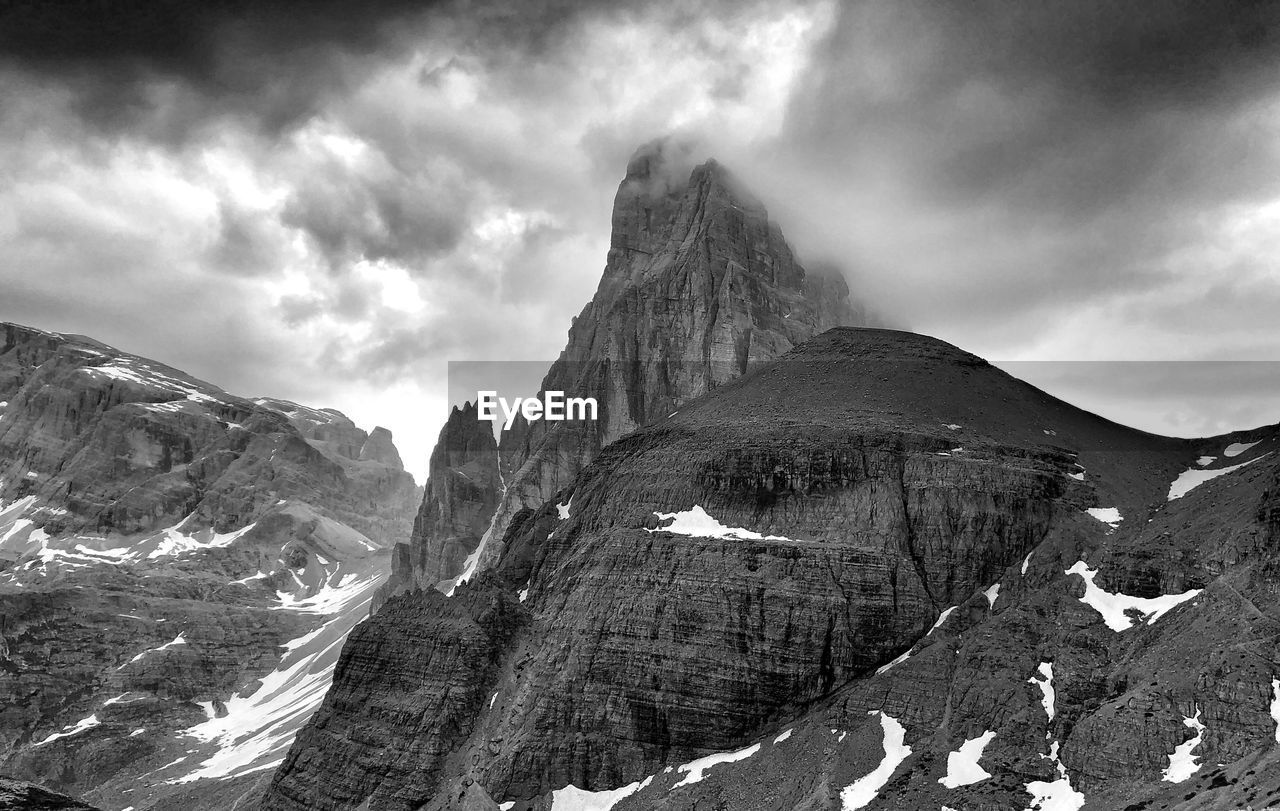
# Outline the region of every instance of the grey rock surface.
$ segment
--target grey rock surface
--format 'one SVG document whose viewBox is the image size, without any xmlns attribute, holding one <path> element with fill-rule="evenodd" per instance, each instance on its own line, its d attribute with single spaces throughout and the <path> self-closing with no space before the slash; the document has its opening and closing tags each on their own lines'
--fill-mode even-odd
<svg viewBox="0 0 1280 811">
<path fill-rule="evenodd" d="M 152 360 L 123 353 L 95 340 L 0 324 L 0 626 L 0 769 L 13 776 L 84 796 L 102 808 L 163 807 L 167 797 L 179 795 L 172 808 L 206 800 L 283 757 L 290 740 L 323 695 L 344 634 L 367 613 L 370 598 L 389 570 L 389 546 L 408 535 L 420 491 L 402 467 L 388 431 L 367 434 L 340 413 L 273 399 L 244 399 Z"/>
<path fill-rule="evenodd" d="M 859 781 L 873 779 L 886 754 L 881 713 L 901 725 L 909 751 L 867 794 L 867 808 L 1028 808 L 1045 791 L 1085 808 L 1236 807 L 1272 801 L 1277 733 L 1273 640 L 1280 614 L 1276 571 L 1280 428 L 1196 440 L 1172 439 L 1134 431 L 1072 407 L 945 343 L 911 333 L 837 328 L 602 449 L 569 485 L 510 522 L 499 563 L 446 598 L 425 591 L 406 596 L 347 648 L 340 682 L 274 777 L 264 808 L 487 808 L 546 809 L 580 791 L 611 792 L 615 809 L 842 808 Z M 988 732 L 993 734 L 977 761 L 987 776 L 947 785 L 953 753 Z M 1205 729 L 1184 783 L 1163 779 L 1179 748 L 1193 742 L 1196 712 Z M 1222 470 L 1248 461 L 1170 501 L 1169 488 L 1186 470 Z M 1104 612 L 1115 604 L 1182 594 L 1162 612 Z M 502 622 L 431 625 L 484 605 Z M 435 752 L 398 765 L 388 773 L 384 752 Z M 436 651 L 429 658 L 400 649 L 394 640 L 425 629 L 408 647 Z M 1087 511 L 1114 507 L 1123 519 L 1109 523 Z M 447 729 L 421 721 L 446 706 Z M 702 757 L 714 758 L 699 780 L 689 780 Z M 400 673 L 395 691 L 375 674 Z M 1230 459 L 1224 447 L 1258 442 Z M 1050 718 L 1041 684 L 1054 688 Z"/>
</svg>

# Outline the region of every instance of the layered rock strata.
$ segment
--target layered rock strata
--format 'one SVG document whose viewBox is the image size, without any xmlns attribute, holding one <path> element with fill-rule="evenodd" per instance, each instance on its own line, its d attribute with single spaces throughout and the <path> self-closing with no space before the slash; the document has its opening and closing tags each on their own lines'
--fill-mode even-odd
<svg viewBox="0 0 1280 811">
<path fill-rule="evenodd" d="M 422 591 L 396 598 L 344 651 L 338 684 L 273 779 L 263 808 L 561 808 L 588 801 L 617 809 L 1024 807 L 1158 808 L 1162 802 L 1258 802 L 1272 795 L 1266 766 L 1276 759 L 1280 669 L 1266 646 L 1280 616 L 1275 594 L 1275 492 L 1280 491 L 1280 429 L 1201 440 L 1169 439 L 1127 429 L 1061 402 L 946 344 L 907 332 L 834 329 L 607 447 L 565 488 L 511 520 L 498 563 L 447 598 Z M 395 642 L 413 633 L 412 653 Z"/>
</svg>

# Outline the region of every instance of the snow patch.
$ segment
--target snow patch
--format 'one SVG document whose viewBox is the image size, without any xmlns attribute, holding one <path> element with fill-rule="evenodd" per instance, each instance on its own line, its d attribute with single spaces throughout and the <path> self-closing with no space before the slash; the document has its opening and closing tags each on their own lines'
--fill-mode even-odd
<svg viewBox="0 0 1280 811">
<path fill-rule="evenodd" d="M 1042 705 L 1047 715 L 1048 720 L 1052 721 L 1056 714 L 1055 703 L 1056 692 L 1053 683 L 1053 666 L 1051 662 L 1042 662 L 1038 667 L 1038 672 L 1042 679 L 1038 679 L 1033 675 L 1027 682 L 1036 685 L 1042 693 Z"/>
<path fill-rule="evenodd" d="M 572 502 L 572 495 L 568 502 L 561 504 L 557 503 L 556 507 L 559 520 L 568 520 L 571 516 L 570 510 Z"/>
<path fill-rule="evenodd" d="M 1052 741 L 1048 755 L 1041 755 L 1041 759 L 1049 759 L 1055 764 L 1059 777 L 1053 781 L 1033 781 L 1025 785 L 1025 790 L 1032 795 L 1032 802 L 1029 811 L 1078 811 L 1086 802 L 1085 795 L 1072 787 L 1065 768 L 1059 757 L 1059 742 Z"/>
<path fill-rule="evenodd" d="M 607 811 L 624 798 L 646 787 L 653 780 L 651 776 L 642 781 L 635 782 L 617 789 L 594 792 L 579 789 L 571 785 L 553 791 L 551 811 Z M 509 809 L 514 803 L 505 806 Z"/>
<path fill-rule="evenodd" d="M 95 714 L 82 719 L 75 724 L 64 727 L 63 731 L 52 734 L 34 745 L 37 746 L 42 746 L 58 739 L 75 735 L 97 726 L 101 723 Z"/>
<path fill-rule="evenodd" d="M 726 526 L 711 516 L 697 504 L 688 510 L 670 513 L 654 513 L 661 521 L 672 520 L 670 525 L 653 529 L 646 529 L 647 532 L 666 532 L 695 537 L 748 540 L 771 540 L 792 541 L 793 539 L 782 536 L 766 535 L 743 528 Z"/>
<path fill-rule="evenodd" d="M 216 746 L 216 752 L 191 771 L 169 783 L 186 783 L 205 778 L 236 777 L 273 768 L 282 761 L 297 733 L 318 707 L 332 682 L 333 671 L 344 642 L 351 629 L 367 616 L 373 594 L 383 578 L 381 574 L 364 577 L 349 573 L 339 585 L 311 598 L 281 607 L 311 613 L 332 612 L 333 616 L 313 631 L 284 644 L 285 652 L 275 670 L 262 677 L 256 690 L 247 696 L 235 695 L 225 701 L 226 712 L 178 733 Z"/>
<path fill-rule="evenodd" d="M 1275 736 L 1277 743 L 1280 743 L 1280 679 L 1272 679 L 1273 698 L 1270 707 L 1270 714 L 1276 725 L 1276 729 Z"/>
<path fill-rule="evenodd" d="M 1233 458 L 1247 451 L 1261 442 L 1259 441 L 1247 443 L 1233 443 L 1229 445 L 1224 449 L 1223 453 L 1224 457 Z"/>
<path fill-rule="evenodd" d="M 913 646 L 893 660 L 880 667 L 875 671 L 875 675 L 880 675 L 886 672 L 909 659 L 914 652 L 915 646 Z M 926 637 L 943 624 L 951 613 L 955 610 L 956 606 L 952 606 L 941 612 L 931 628 L 925 634 Z M 994 588 L 998 589 L 998 583 Z"/>
<path fill-rule="evenodd" d="M 102 376 L 111 379 L 129 382 L 183 396 L 188 400 L 198 402 L 218 402 L 218 399 L 196 389 L 191 383 L 172 376 L 138 359 L 130 358 L 115 358 L 103 365 L 94 367 L 81 367 L 78 371 L 95 377 Z"/>
<path fill-rule="evenodd" d="M 530 586 L 527 582 L 526 585 L 519 591 L 518 596 L 519 602 L 523 603 L 527 600 L 530 590 Z"/>
<path fill-rule="evenodd" d="M 938 782 L 950 789 L 979 782 L 992 776 L 978 764 L 986 747 L 995 736 L 996 732 L 988 730 L 978 737 L 966 740 L 957 751 L 949 753 L 947 772 Z"/>
<path fill-rule="evenodd" d="M 1180 474 L 1177 479 L 1172 482 L 1168 494 L 1168 500 L 1171 501 L 1182 497 L 1195 488 L 1208 481 L 1241 469 L 1268 456 L 1269 452 L 1237 465 L 1210 470 L 1196 469 L 1190 469 Z"/>
<path fill-rule="evenodd" d="M 1022 562 L 1020 570 L 1021 574 L 1025 576 L 1028 570 L 1029 564 L 1031 559 L 1034 551 L 1028 553 Z"/>
<path fill-rule="evenodd" d="M 905 744 L 905 728 L 895 719 L 880 711 L 870 711 L 870 715 L 879 715 L 883 736 L 884 757 L 876 769 L 842 789 L 840 795 L 843 811 L 855 811 L 866 806 L 874 800 L 883 786 L 889 781 L 897 767 L 911 755 L 913 749 Z"/>
<path fill-rule="evenodd" d="M 291 610 L 304 613 L 325 615 L 334 614 L 357 602 L 375 586 L 382 576 L 376 573 L 363 577 L 358 573 L 352 572 L 341 576 L 328 578 L 315 594 L 299 599 L 291 592 L 276 592 L 282 605 L 272 606 L 273 610 Z"/>
<path fill-rule="evenodd" d="M 1183 724 L 1189 728 L 1196 730 L 1194 737 L 1176 747 L 1174 752 L 1169 757 L 1169 765 L 1162 773 L 1162 781 L 1177 783 L 1187 780 L 1201 768 L 1202 764 L 1195 762 L 1200 758 L 1192 753 L 1202 742 L 1205 727 L 1200 720 L 1201 711 L 1198 707 L 1193 717 L 1184 717 Z"/>
<path fill-rule="evenodd" d="M 1095 585 L 1094 580 L 1098 572 L 1092 569 L 1083 561 L 1079 561 L 1064 573 L 1077 574 L 1085 581 L 1085 594 L 1079 599 L 1099 613 L 1108 627 L 1117 632 L 1130 628 L 1134 622 L 1127 612 L 1137 610 L 1149 626 L 1174 608 L 1200 594 L 1201 589 L 1193 589 L 1182 593 L 1150 598 L 1135 597 L 1119 593 L 1110 593 Z"/>
<path fill-rule="evenodd" d="M 678 771 L 689 772 L 684 778 L 671 787 L 674 788 L 699 782 L 703 779 L 707 770 L 717 765 L 739 761 L 751 757 L 761 749 L 758 743 L 744 749 L 734 752 L 713 754 L 679 766 Z"/>
<path fill-rule="evenodd" d="M 1213 463 L 1219 457 L 1213 456 L 1202 456 L 1197 459 L 1196 464 L 1203 467 Z"/>
<path fill-rule="evenodd" d="M 1109 507 L 1105 508 L 1093 507 L 1085 510 L 1086 513 L 1096 520 L 1102 523 L 1107 524 L 1115 529 L 1123 519 L 1123 517 L 1117 507 Z"/>
<path fill-rule="evenodd" d="M 989 602 L 989 608 L 993 608 L 998 597 L 1000 589 L 1000 583 L 996 583 L 984 591 L 983 594 Z"/>
<path fill-rule="evenodd" d="M 774 738 L 773 741 L 774 744 L 778 744 L 788 739 L 792 735 L 793 731 L 792 729 L 787 729 Z"/>
<path fill-rule="evenodd" d="M 182 632 L 170 642 L 153 649 L 146 650 L 138 654 L 131 659 L 125 665 L 121 665 L 117 670 L 122 669 L 129 664 L 134 663 L 153 653 L 173 648 L 177 646 L 187 644 L 185 638 L 185 632 Z"/>
<path fill-rule="evenodd" d="M 1026 784 L 1026 791 L 1033 797 L 1029 811 L 1077 811 L 1084 806 L 1086 799 L 1084 795 L 1073 788 L 1068 777 L 1063 776 L 1054 781 L 1034 781 Z"/>
<path fill-rule="evenodd" d="M 183 553 L 202 549 L 227 547 L 255 527 L 256 521 L 230 533 L 217 533 L 210 529 L 201 530 L 194 533 L 185 533 L 180 529 L 190 517 L 135 545 L 127 555 L 128 559 L 142 559 L 143 553 L 150 549 L 145 558 L 149 560 L 179 555 Z"/>
<path fill-rule="evenodd" d="M 899 664 L 909 659 L 915 647 L 909 649 L 891 661 L 880 667 L 875 671 L 875 675 L 880 675 L 888 671 Z"/>
<path fill-rule="evenodd" d="M 111 698 L 103 702 L 103 707 L 119 704 L 124 704 L 133 703 L 139 701 L 146 700 L 147 696 L 145 695 L 136 696 L 132 698 L 127 698 L 131 694 L 127 692 Z"/>
<path fill-rule="evenodd" d="M 954 610 L 955 610 L 956 606 L 951 606 L 940 613 L 933 625 L 926 634 L 927 636 L 940 627 L 947 619 Z"/>
</svg>

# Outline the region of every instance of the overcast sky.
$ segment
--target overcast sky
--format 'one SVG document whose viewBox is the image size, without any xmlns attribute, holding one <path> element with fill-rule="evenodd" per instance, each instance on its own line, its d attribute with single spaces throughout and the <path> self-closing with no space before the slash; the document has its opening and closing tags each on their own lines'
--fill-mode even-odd
<svg viewBox="0 0 1280 811">
<path fill-rule="evenodd" d="M 605 264 L 611 199 L 633 149 L 656 136 L 676 134 L 730 167 L 765 200 L 804 261 L 837 263 L 859 296 L 894 323 L 941 337 L 993 360 L 1280 361 L 1280 3 L 1212 2 L 554 3 L 267 0 L 193 4 L 171 0 L 84 1 L 0 6 L 0 319 L 84 334 L 171 364 L 241 395 L 267 394 L 343 410 L 364 426 L 388 426 L 419 481 L 444 415 L 446 360 L 555 358 Z M 1192 436 L 1280 420 L 1280 376 L 1270 364 L 1018 364 L 1016 373 L 1109 416 L 1151 429 Z"/>
</svg>

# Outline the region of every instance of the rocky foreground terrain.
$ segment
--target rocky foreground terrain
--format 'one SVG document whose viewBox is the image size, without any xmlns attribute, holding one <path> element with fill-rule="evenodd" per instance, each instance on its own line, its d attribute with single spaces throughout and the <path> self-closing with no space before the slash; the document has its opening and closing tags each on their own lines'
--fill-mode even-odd
<svg viewBox="0 0 1280 811">
<path fill-rule="evenodd" d="M 269 774 L 326 691 L 343 637 L 367 612 L 373 593 L 387 575 L 391 545 L 408 535 L 419 491 L 403 468 L 388 431 L 363 432 L 341 414 L 277 400 L 240 398 L 156 362 L 124 353 L 90 339 L 3 324 L 0 347 L 0 773 L 76 795 L 101 808 L 223 808 Z"/>
<path fill-rule="evenodd" d="M 397 595 L 350 636 L 331 690 L 277 772 L 261 807 L 271 809 L 792 809 L 1065 809 L 1260 808 L 1280 802 L 1280 667 L 1275 656 L 1280 600 L 1280 427 L 1199 440 L 1170 439 L 1130 430 L 1063 403 L 950 345 L 908 332 L 836 328 L 604 448 L 564 489 L 510 522 L 499 563 L 446 596 L 432 588 Z"/>
</svg>

